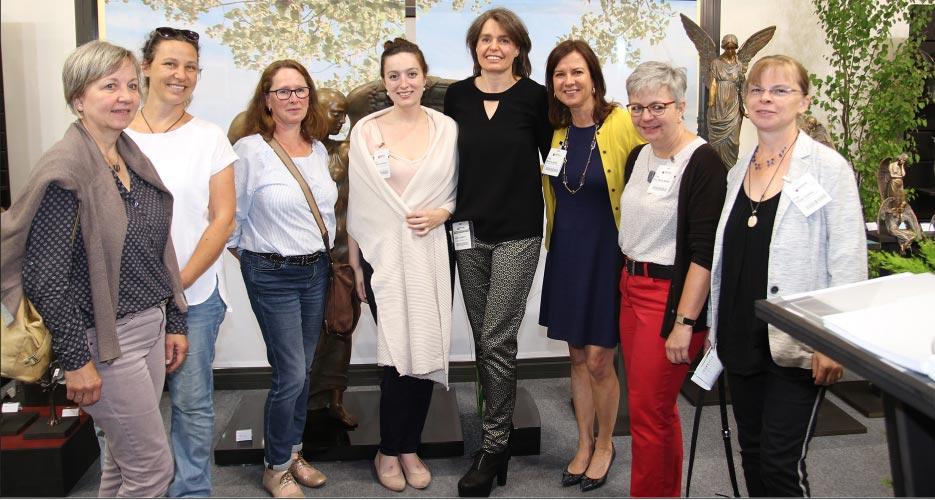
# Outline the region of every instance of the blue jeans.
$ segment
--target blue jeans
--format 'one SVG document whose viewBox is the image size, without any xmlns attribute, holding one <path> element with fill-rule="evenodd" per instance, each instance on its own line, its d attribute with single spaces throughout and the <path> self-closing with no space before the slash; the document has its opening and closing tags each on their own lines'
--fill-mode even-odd
<svg viewBox="0 0 935 500">
<path fill-rule="evenodd" d="M 303 266 L 278 263 L 247 252 L 242 252 L 240 264 L 248 296 L 266 345 L 268 361 L 272 369 L 271 387 L 264 407 L 264 449 L 266 465 L 276 470 L 287 470 L 291 465 L 293 452 L 301 451 L 306 420 L 310 370 L 322 327 L 330 273 L 327 256 L 323 255 L 313 264 Z"/>
<path fill-rule="evenodd" d="M 220 325 L 225 317 L 226 307 L 216 287 L 214 293 L 203 303 L 189 306 L 187 317 L 189 349 L 185 361 L 175 372 L 168 374 L 168 384 L 172 406 L 170 435 L 175 465 L 174 477 L 168 491 L 168 497 L 209 497 L 211 493 L 211 453 L 214 430 L 213 387 L 213 374 L 212 365 L 215 355 L 215 345 Z"/>
</svg>

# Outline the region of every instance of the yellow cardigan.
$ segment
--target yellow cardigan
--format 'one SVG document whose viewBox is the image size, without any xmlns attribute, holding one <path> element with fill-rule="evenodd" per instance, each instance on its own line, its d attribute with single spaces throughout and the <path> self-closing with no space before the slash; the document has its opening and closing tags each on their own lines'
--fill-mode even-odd
<svg viewBox="0 0 935 500">
<path fill-rule="evenodd" d="M 619 229 L 620 219 L 620 199 L 624 185 L 624 171 L 627 158 L 633 148 L 645 142 L 639 135 L 633 124 L 629 114 L 626 110 L 615 107 L 597 132 L 597 145 L 605 172 L 610 200 L 616 225 Z M 555 193 L 547 175 L 543 174 L 542 180 L 547 219 L 546 238 L 545 245 L 548 250 L 553 225 L 556 203 Z M 567 128 L 554 130 L 551 148 L 558 148 L 560 142 L 566 137 Z"/>
</svg>

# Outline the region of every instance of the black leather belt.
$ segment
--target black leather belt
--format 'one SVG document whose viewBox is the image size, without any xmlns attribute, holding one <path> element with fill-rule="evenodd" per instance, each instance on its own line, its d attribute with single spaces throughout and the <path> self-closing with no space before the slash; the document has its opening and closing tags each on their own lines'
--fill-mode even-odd
<svg viewBox="0 0 935 500">
<path fill-rule="evenodd" d="M 643 262 L 636 261 L 625 257 L 625 267 L 628 274 L 632 276 L 642 276 L 659 279 L 666 279 L 671 280 L 673 277 L 673 266 L 661 265 L 653 263 Z"/>
<path fill-rule="evenodd" d="M 277 253 L 261 253 L 244 250 L 244 252 L 269 260 L 276 263 L 304 266 L 315 264 L 321 257 L 323 252 L 319 251 L 312 254 L 293 256 L 283 256 Z"/>
</svg>

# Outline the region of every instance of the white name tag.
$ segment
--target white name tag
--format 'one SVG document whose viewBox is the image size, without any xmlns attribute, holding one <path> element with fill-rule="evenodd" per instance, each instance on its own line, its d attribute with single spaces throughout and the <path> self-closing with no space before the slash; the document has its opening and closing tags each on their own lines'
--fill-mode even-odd
<svg viewBox="0 0 935 500">
<path fill-rule="evenodd" d="M 723 370 L 723 366 L 718 357 L 716 350 L 716 346 L 712 346 L 705 354 L 695 370 L 691 380 L 700 387 L 706 390 L 710 390 L 720 374 Z"/>
<path fill-rule="evenodd" d="M 663 196 L 669 193 L 675 182 L 678 170 L 674 164 L 666 164 L 658 167 L 653 176 L 647 191 L 650 194 L 658 196 Z"/>
<path fill-rule="evenodd" d="M 550 176 L 556 176 L 560 173 L 567 155 L 567 151 L 559 148 L 551 148 L 543 168 L 543 173 Z"/>
<path fill-rule="evenodd" d="M 377 168 L 378 173 L 384 180 L 391 177 L 389 160 L 390 154 L 389 149 L 381 148 L 374 151 L 373 158 Z"/>
<path fill-rule="evenodd" d="M 455 250 L 465 250 L 473 248 L 473 232 L 472 223 L 469 221 L 460 221 L 452 224 L 452 238 Z"/>
<path fill-rule="evenodd" d="M 817 182 L 811 174 L 807 173 L 794 180 L 789 180 L 788 177 L 784 177 L 785 183 L 783 188 L 783 192 L 788 195 L 799 210 L 807 217 L 815 212 L 831 201 L 831 197 Z"/>
<path fill-rule="evenodd" d="M 80 413 L 79 408 L 63 408 L 62 411 L 62 415 L 61 415 L 63 418 L 68 417 L 79 417 Z"/>
<path fill-rule="evenodd" d="M 239 442 L 248 441 L 252 441 L 252 429 L 239 429 L 235 431 L 235 441 Z"/>
<path fill-rule="evenodd" d="M 15 413 L 20 411 L 20 402 L 11 402 L 7 403 L 2 403 L 2 413 Z"/>
</svg>

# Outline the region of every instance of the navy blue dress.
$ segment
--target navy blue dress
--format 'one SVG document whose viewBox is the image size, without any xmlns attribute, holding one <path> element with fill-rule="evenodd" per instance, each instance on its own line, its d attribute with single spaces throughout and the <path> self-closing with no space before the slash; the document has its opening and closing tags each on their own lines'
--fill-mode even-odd
<svg viewBox="0 0 935 500">
<path fill-rule="evenodd" d="M 583 187 L 573 195 L 564 187 L 562 172 L 550 179 L 557 200 L 543 281 L 539 323 L 548 328 L 548 338 L 564 341 L 578 348 L 588 345 L 614 348 L 619 344 L 617 290 L 618 283 L 617 258 L 619 251 L 617 244 L 617 229 L 610 202 L 606 177 L 598 148 L 592 153 Z M 569 131 L 566 168 L 569 187 L 573 190 L 577 188 L 587 161 L 589 150 L 596 127 L 579 128 L 572 126 Z"/>
</svg>

